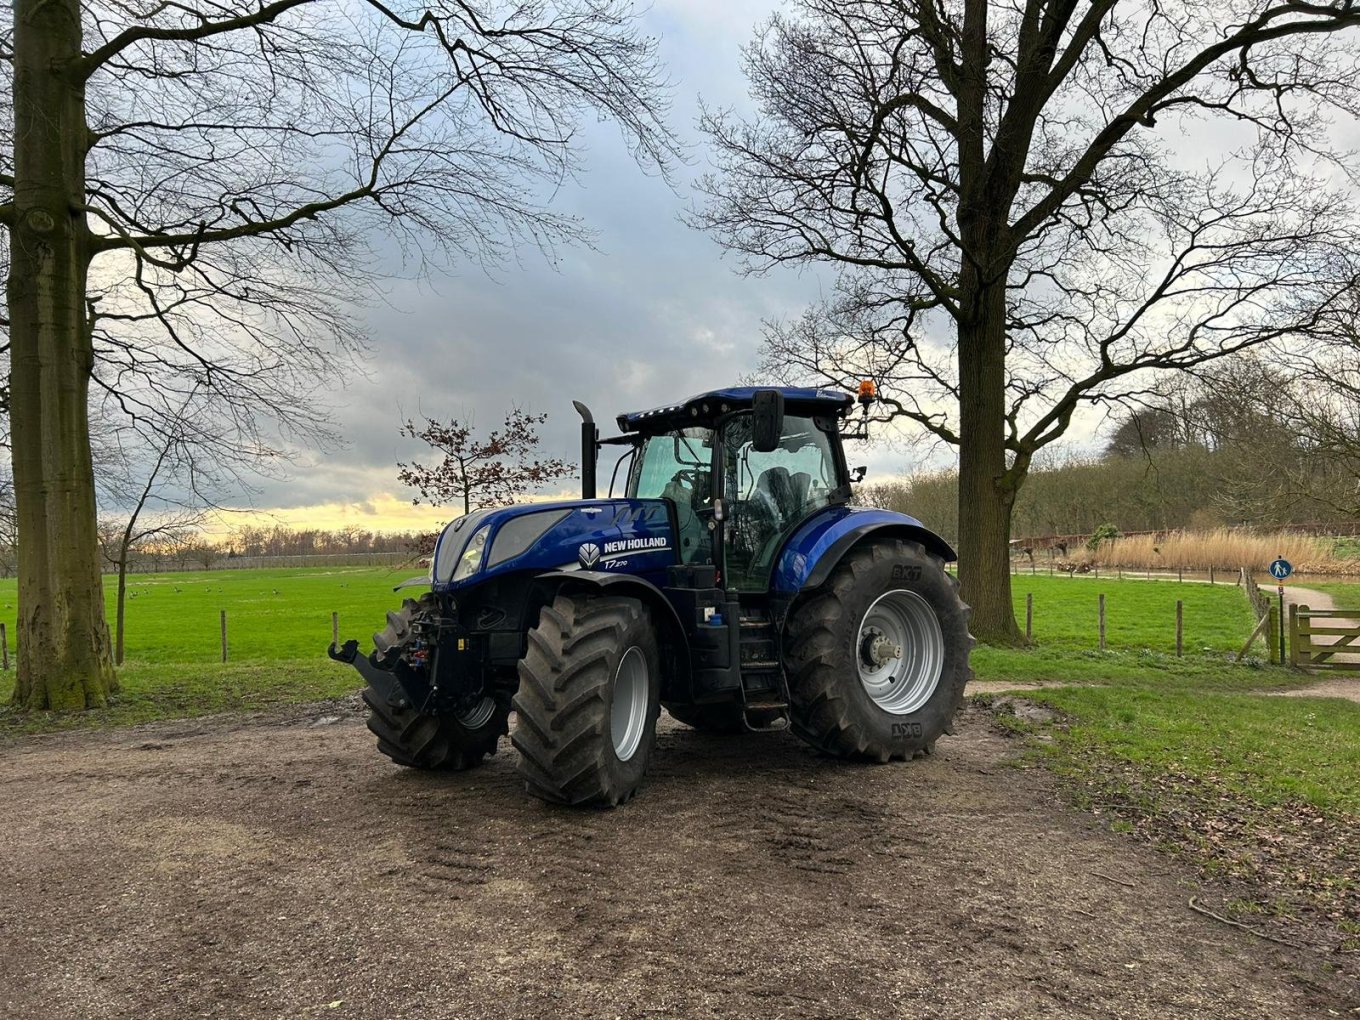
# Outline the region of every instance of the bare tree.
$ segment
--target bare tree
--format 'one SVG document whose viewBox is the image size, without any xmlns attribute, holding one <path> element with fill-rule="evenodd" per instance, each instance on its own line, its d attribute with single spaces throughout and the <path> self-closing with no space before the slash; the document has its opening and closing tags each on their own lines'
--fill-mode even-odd
<svg viewBox="0 0 1360 1020">
<path fill-rule="evenodd" d="M 1125 434 L 1131 421 L 1146 419 L 1170 424 L 1181 447 L 1198 447 L 1207 455 L 1199 463 L 1215 484 L 1212 502 L 1225 521 L 1266 526 L 1360 516 L 1360 398 L 1355 357 L 1318 360 L 1319 350 L 1310 357 L 1263 349 L 1220 360 L 1182 374 L 1140 399 L 1141 409 L 1129 413 L 1115 433 Z M 1164 460 L 1151 444 L 1134 453 L 1159 466 Z"/>
<path fill-rule="evenodd" d="M 705 183 L 710 202 L 693 217 L 757 270 L 781 263 L 827 262 L 839 268 L 837 293 L 802 319 L 769 328 L 766 363 L 773 372 L 843 385 L 865 376 L 878 380 L 884 411 L 959 449 L 959 569 L 976 634 L 991 641 L 1019 642 L 1011 601 L 1007 543 L 1014 500 L 1036 453 L 1063 435 L 1082 406 L 1137 394 L 1156 370 L 1182 370 L 1256 345 L 1331 336 L 1330 309 L 1356 277 L 1357 215 L 1344 189 L 1347 168 L 1329 140 L 1327 111 L 1356 114 L 1360 63 L 1343 33 L 1360 27 L 1360 3 L 1281 0 L 1177 0 L 1154 4 L 1093 0 L 798 0 L 794 17 L 776 16 L 746 53 L 746 70 L 760 114 L 753 123 L 719 112 L 705 116 L 720 169 Z M 1172 147 L 1177 130 L 1220 140 L 1182 153 Z"/>
<path fill-rule="evenodd" d="M 112 676 L 100 594 L 88 408 L 91 383 L 138 421 L 199 386 L 219 396 L 227 421 L 249 441 L 326 429 L 314 392 L 361 348 L 354 308 L 380 266 L 406 259 L 412 271 L 446 258 L 492 265 L 522 242 L 548 250 L 584 236 L 582 224 L 545 209 L 543 199 L 575 169 L 577 124 L 585 113 L 614 119 L 644 162 L 663 168 L 674 143 L 658 119 L 666 102 L 650 39 L 637 34 L 632 7 L 623 0 L 565 0 L 412 2 L 308 0 L 10 0 L 13 28 L 0 35 L 0 57 L 13 68 L 13 89 L 0 97 L 0 218 L 9 242 L 8 319 L 13 464 L 20 534 L 20 661 L 15 703 L 32 709 L 102 705 Z"/>
<path fill-rule="evenodd" d="M 178 541 L 197 534 L 214 513 L 222 511 L 221 494 L 228 491 L 236 497 L 249 489 L 248 472 L 265 472 L 279 453 L 269 448 L 245 446 L 221 414 L 213 396 L 195 388 L 176 409 L 157 408 L 159 414 L 130 425 L 117 420 L 109 432 L 96 431 L 96 488 L 109 516 L 101 520 L 101 543 L 105 560 L 115 567 L 117 577 L 113 655 L 115 665 L 123 664 L 126 611 L 126 580 L 131 552 L 142 545 L 165 544 L 172 536 Z"/>
<path fill-rule="evenodd" d="M 484 440 L 475 435 L 471 425 L 452 420 L 446 423 L 427 418 L 422 429 L 408 420 L 400 434 L 424 441 L 445 456 L 432 468 L 416 463 L 399 463 L 398 480 L 420 492 L 413 504 L 423 499 L 435 505 L 460 502 L 466 515 L 475 507 L 508 505 L 525 492 L 573 474 L 577 466 L 556 458 L 533 459 L 539 443 L 537 428 L 548 416 L 513 409 L 507 414 L 503 427 L 488 434 Z"/>
</svg>

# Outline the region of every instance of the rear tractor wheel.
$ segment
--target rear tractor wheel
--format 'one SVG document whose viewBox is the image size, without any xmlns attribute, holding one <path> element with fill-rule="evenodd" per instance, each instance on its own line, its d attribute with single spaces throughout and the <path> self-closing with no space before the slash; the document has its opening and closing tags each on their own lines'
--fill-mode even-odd
<svg viewBox="0 0 1360 1020">
<path fill-rule="evenodd" d="M 539 622 L 529 633 L 527 651 L 519 666 L 519 688 L 513 703 L 518 721 L 511 740 L 520 753 L 519 769 L 530 793 L 547 801 L 576 805 L 616 806 L 632 797 L 640 787 L 652 753 L 659 710 L 659 653 L 649 610 L 634 598 L 560 595 L 541 611 Z"/>
<path fill-rule="evenodd" d="M 890 538 L 857 547 L 836 567 L 824 589 L 800 602 L 787 625 L 785 642 L 793 731 L 816 748 L 838 756 L 883 762 L 932 752 L 939 736 L 951 731 L 970 674 L 968 660 L 973 641 L 966 626 L 970 612 L 957 595 L 957 581 L 945 572 L 942 561 L 913 542 Z"/>
</svg>

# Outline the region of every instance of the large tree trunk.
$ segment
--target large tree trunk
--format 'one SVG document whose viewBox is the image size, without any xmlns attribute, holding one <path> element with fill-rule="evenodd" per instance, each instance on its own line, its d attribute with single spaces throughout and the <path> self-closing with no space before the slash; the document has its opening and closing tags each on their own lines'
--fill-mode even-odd
<svg viewBox="0 0 1360 1020">
<path fill-rule="evenodd" d="M 18 681 L 13 701 L 25 709 L 76 709 L 104 705 L 114 684 L 101 586 L 87 402 L 93 351 L 85 314 L 85 285 L 91 245 L 83 213 L 86 140 L 83 88 L 68 71 L 81 52 L 79 0 L 14 0 L 14 69 L 15 175 L 11 270 L 7 290 L 11 335 L 11 414 L 13 470 L 18 520 Z"/>
<path fill-rule="evenodd" d="M 972 606 L 971 632 L 987 643 L 1016 644 L 1022 641 L 1012 608 L 1009 563 L 1009 534 L 1015 491 L 1007 472 L 1005 440 L 1006 392 L 1006 281 L 1014 250 L 1006 229 L 1008 211 L 1015 187 L 989 170 L 984 146 L 988 64 L 988 0 L 966 0 L 961 50 L 962 62 L 958 108 L 960 197 L 958 217 L 962 246 L 959 286 L 958 358 L 959 372 L 959 572 L 962 598 Z"/>
<path fill-rule="evenodd" d="M 1004 428 L 1005 412 L 1005 274 L 984 281 L 976 270 L 965 270 L 964 281 L 977 297 L 964 305 L 972 310 L 959 325 L 960 446 L 959 489 L 959 572 L 962 598 L 972 607 L 971 631 L 979 640 L 994 644 L 1020 644 L 1023 640 L 1015 619 L 1012 602 L 1009 547 L 1011 518 L 1016 494 L 1015 483 L 1007 471 Z"/>
</svg>

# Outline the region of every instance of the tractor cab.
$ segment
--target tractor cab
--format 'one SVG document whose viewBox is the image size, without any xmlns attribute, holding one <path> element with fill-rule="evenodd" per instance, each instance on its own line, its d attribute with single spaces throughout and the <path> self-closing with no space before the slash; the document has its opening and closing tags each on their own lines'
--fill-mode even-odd
<svg viewBox="0 0 1360 1020">
<path fill-rule="evenodd" d="M 704 393 L 677 405 L 621 415 L 617 421 L 624 435 L 613 441 L 634 445 L 624 459 L 628 464 L 625 495 L 629 498 L 664 498 L 675 506 L 678 555 L 684 565 L 714 565 L 722 588 L 759 594 L 768 591 L 777 555 L 797 527 L 825 507 L 850 501 L 849 477 L 840 440 L 840 423 L 854 403 L 847 393 L 812 389 L 763 390 L 735 388 Z"/>
</svg>

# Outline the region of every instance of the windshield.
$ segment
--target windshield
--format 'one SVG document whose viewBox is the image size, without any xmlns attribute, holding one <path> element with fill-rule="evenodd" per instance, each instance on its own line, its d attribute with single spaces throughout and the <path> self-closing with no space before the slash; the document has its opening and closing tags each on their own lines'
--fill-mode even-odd
<svg viewBox="0 0 1360 1020">
<path fill-rule="evenodd" d="M 710 489 L 708 483 L 711 467 L 712 433 L 710 429 L 694 427 L 648 437 L 644 442 L 631 468 L 627 495 L 632 498 L 667 497 L 666 488 L 681 485 L 693 490 L 703 488 L 703 502 L 707 501 Z"/>
<path fill-rule="evenodd" d="M 627 495 L 632 498 L 666 498 L 675 505 L 681 560 L 685 563 L 708 563 L 711 558 L 711 541 L 707 527 L 700 515 L 712 503 L 711 462 L 713 434 L 709 428 L 693 427 L 648 437 L 639 450 L 630 470 Z"/>
</svg>

